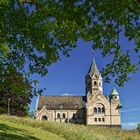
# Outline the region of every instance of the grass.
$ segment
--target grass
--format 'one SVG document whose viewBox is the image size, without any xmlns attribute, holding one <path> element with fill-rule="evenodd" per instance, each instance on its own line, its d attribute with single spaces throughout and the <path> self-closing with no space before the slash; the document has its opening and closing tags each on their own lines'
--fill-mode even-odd
<svg viewBox="0 0 140 140">
<path fill-rule="evenodd" d="M 0 129 L 0 136 L 8 136 L 10 134 L 11 139 L 4 139 L 7 140 L 19 140 L 13 137 L 13 134 L 17 136 L 18 137 L 18 136 L 22 137 L 20 138 L 19 139 L 24 140 L 53 140 L 51 139 L 56 140 L 82 140 L 140 140 L 140 134 L 136 131 L 126 131 L 119 128 L 109 128 L 93 126 L 89 126 L 70 124 L 58 123 L 54 122 L 38 121 L 27 118 L 10 117 L 4 116 L 0 116 L 0 124 L 1 122 Z M 7 132 L 8 129 L 8 134 L 6 134 Z M 0 138 L 0 140 L 2 140 L 1 137 Z"/>
<path fill-rule="evenodd" d="M 7 120 L 0 120 L 0 140 L 65 140 L 65 139 L 57 135 L 46 131 L 39 128 L 34 128 L 30 126 L 24 125 L 17 122 L 18 123 L 14 123 Z"/>
</svg>

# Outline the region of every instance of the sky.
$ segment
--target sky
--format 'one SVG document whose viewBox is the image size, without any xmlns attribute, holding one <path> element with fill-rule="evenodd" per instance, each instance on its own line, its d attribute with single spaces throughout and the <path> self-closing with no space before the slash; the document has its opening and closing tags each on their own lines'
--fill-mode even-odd
<svg viewBox="0 0 140 140">
<path fill-rule="evenodd" d="M 102 58 L 102 57 L 99 50 L 95 51 L 94 55 L 92 50 L 91 43 L 86 43 L 79 39 L 78 43 L 78 47 L 72 50 L 71 53 L 70 57 L 63 57 L 62 55 L 61 60 L 60 59 L 57 63 L 53 64 L 49 67 L 49 71 L 47 75 L 44 77 L 40 77 L 39 75 L 35 74 L 31 78 L 36 79 L 39 81 L 38 88 L 46 88 L 46 89 L 43 93 L 43 95 L 79 95 L 77 96 L 85 95 L 85 77 L 94 58 L 99 69 L 100 70 L 105 67 L 105 66 L 110 60 L 111 56 L 110 56 L 106 58 Z M 138 70 L 136 74 L 131 74 L 131 79 L 129 82 L 125 83 L 124 87 L 118 87 L 116 84 L 115 87 L 120 95 L 120 97 L 121 103 L 123 107 L 121 110 L 121 120 L 122 128 L 127 129 L 135 129 L 137 125 L 138 122 L 140 122 L 140 70 Z M 103 84 L 103 94 L 105 95 L 110 94 L 114 86 L 113 82 L 108 84 L 104 83 Z M 133 47 L 135 43 L 131 42 L 131 43 L 121 36 L 121 45 L 125 47 Z M 34 111 L 37 98 L 38 97 L 34 97 L 30 106 L 30 111 Z M 132 53 L 132 61 L 134 61 L 137 59 L 136 55 Z"/>
</svg>

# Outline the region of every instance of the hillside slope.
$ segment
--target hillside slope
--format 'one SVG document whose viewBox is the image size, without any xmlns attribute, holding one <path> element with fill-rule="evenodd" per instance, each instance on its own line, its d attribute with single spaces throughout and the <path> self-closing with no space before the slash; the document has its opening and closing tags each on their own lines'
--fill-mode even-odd
<svg viewBox="0 0 140 140">
<path fill-rule="evenodd" d="M 125 131 L 119 128 L 109 128 L 93 126 L 76 125 L 72 124 L 58 123 L 54 122 L 38 121 L 27 118 L 10 117 L 4 116 L 0 116 L 0 140 L 140 140 L 140 133 L 139 135 L 137 131 Z"/>
<path fill-rule="evenodd" d="M 0 140 L 65 140 L 65 139 L 59 136 L 57 136 L 57 135 L 46 131 L 38 128 L 34 128 L 29 126 L 18 123 L 14 123 L 7 120 L 0 120 Z"/>
</svg>

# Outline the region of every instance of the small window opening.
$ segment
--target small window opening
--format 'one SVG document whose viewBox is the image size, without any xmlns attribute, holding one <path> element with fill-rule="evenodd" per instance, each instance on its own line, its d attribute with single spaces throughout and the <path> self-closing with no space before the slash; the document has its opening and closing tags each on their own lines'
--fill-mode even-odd
<svg viewBox="0 0 140 140">
<path fill-rule="evenodd" d="M 57 116 L 57 118 L 60 118 L 60 113 L 58 113 Z"/>
<path fill-rule="evenodd" d="M 66 118 L 65 113 L 63 113 L 62 117 L 65 118 Z"/>
<path fill-rule="evenodd" d="M 98 118 L 98 121 L 101 122 L 101 118 Z"/>
<path fill-rule="evenodd" d="M 97 82 L 95 81 L 94 80 L 94 85 L 97 86 Z"/>
<path fill-rule="evenodd" d="M 97 109 L 98 108 L 94 107 L 94 113 L 97 113 Z"/>
<path fill-rule="evenodd" d="M 102 108 L 98 107 L 98 113 L 101 113 L 101 109 Z"/>
<path fill-rule="evenodd" d="M 102 112 L 105 113 L 105 109 L 106 108 L 102 107 Z"/>
<path fill-rule="evenodd" d="M 94 121 L 97 122 L 97 118 L 95 118 Z"/>
</svg>

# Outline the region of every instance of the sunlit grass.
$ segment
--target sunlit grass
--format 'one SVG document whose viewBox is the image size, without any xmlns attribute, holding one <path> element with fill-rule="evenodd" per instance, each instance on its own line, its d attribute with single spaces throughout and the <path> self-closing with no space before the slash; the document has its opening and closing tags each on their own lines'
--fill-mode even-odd
<svg viewBox="0 0 140 140">
<path fill-rule="evenodd" d="M 30 126 L 21 124 L 19 122 L 15 123 L 16 122 L 10 122 L 9 120 L 3 119 L 5 120 L 0 120 L 0 140 L 65 140 L 65 139 L 59 136 L 57 136 L 57 135 L 46 131 L 39 128 L 34 128 Z"/>
<path fill-rule="evenodd" d="M 120 128 L 109 128 L 93 126 L 89 126 L 70 124 L 60 123 L 52 122 L 40 121 L 34 120 L 27 118 L 10 117 L 4 116 L 0 116 L 0 119 L 3 123 L 4 121 L 7 123 L 14 123 L 15 125 L 20 124 L 25 126 L 23 127 L 31 126 L 29 127 L 33 127 L 33 129 L 37 129 L 47 132 L 45 133 L 49 132 L 57 135 L 60 137 L 62 137 L 67 140 L 140 140 L 140 134 L 136 131 L 127 131 L 123 130 Z M 45 137 L 44 133 L 40 135 Z M 54 140 L 60 140 L 58 139 L 52 139 Z M 34 135 L 37 137 L 37 134 Z M 42 139 L 40 138 L 40 140 L 44 140 Z M 52 140 L 51 139 L 47 139 L 50 140 Z M 47 140 L 46 138 L 45 140 Z"/>
</svg>

